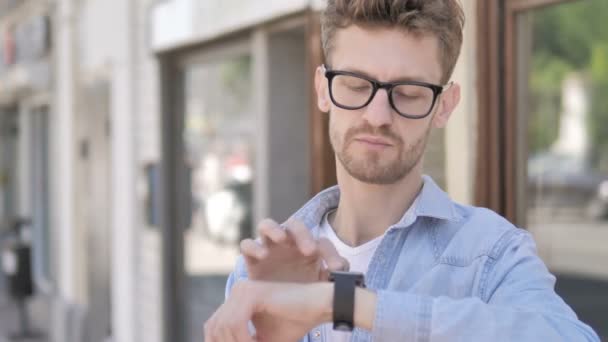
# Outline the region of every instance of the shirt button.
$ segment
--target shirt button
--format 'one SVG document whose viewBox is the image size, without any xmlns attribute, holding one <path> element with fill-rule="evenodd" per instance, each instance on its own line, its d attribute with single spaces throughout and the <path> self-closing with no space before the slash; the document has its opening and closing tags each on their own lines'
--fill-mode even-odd
<svg viewBox="0 0 608 342">
<path fill-rule="evenodd" d="M 313 333 L 313 338 L 315 339 L 319 339 L 321 336 L 321 332 L 319 330 L 315 330 Z"/>
</svg>

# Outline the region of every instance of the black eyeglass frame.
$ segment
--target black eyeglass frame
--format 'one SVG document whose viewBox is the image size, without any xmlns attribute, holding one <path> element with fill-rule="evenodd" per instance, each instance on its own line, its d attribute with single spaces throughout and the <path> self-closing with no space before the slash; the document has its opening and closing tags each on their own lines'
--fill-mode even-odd
<svg viewBox="0 0 608 342">
<path fill-rule="evenodd" d="M 328 80 L 329 92 L 331 100 L 337 107 L 348 110 L 357 110 L 366 107 L 373 99 L 379 89 L 384 89 L 387 91 L 390 105 L 400 116 L 411 119 L 422 119 L 431 114 L 439 96 L 444 90 L 446 86 L 442 86 L 425 82 L 417 81 L 382 82 L 375 80 L 364 75 L 348 71 L 334 70 L 324 67 L 325 69 L 325 76 Z M 400 112 L 395 106 L 392 93 L 394 88 L 401 85 L 412 85 L 425 87 L 431 89 L 433 92 L 433 100 L 428 112 L 422 115 L 413 115 Z M 333 80 L 337 75 L 352 76 L 371 82 L 373 89 L 368 100 L 362 106 L 348 106 L 338 103 L 335 99 L 333 94 L 332 85 Z"/>
</svg>

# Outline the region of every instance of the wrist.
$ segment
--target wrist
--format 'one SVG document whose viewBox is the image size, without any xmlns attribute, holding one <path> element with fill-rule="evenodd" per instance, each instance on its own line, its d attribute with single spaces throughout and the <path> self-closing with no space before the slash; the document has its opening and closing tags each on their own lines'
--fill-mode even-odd
<svg viewBox="0 0 608 342">
<path fill-rule="evenodd" d="M 374 319 L 375 321 L 377 298 L 376 293 L 368 289 L 360 288 L 356 288 L 355 293 L 355 297 L 354 320 L 354 324 L 356 327 L 371 331 L 373 327 Z"/>
<path fill-rule="evenodd" d="M 334 284 L 330 282 L 323 282 L 318 284 L 320 301 L 319 324 L 323 323 L 332 322 L 333 318 L 333 306 L 334 288 Z"/>
<path fill-rule="evenodd" d="M 355 326 L 370 331 L 372 330 L 376 312 L 377 298 L 375 292 L 362 288 L 357 287 L 355 291 L 355 304 L 353 316 Z M 317 298 L 320 298 L 320 305 L 318 315 L 318 324 L 333 322 L 333 309 L 334 283 L 330 282 L 314 283 L 317 294 Z"/>
<path fill-rule="evenodd" d="M 370 331 L 372 330 L 376 316 L 376 293 L 367 289 L 357 287 L 355 290 L 355 309 L 353 313 L 353 321 L 356 327 Z M 320 299 L 321 306 L 319 312 L 318 324 L 333 322 L 334 294 L 334 283 L 329 282 L 327 283 L 315 283 L 318 293 L 317 295 Z"/>
</svg>

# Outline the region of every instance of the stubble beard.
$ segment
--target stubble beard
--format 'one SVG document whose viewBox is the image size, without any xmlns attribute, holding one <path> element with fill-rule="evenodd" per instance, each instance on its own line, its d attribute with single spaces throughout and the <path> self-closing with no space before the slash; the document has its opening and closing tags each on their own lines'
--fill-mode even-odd
<svg viewBox="0 0 608 342">
<path fill-rule="evenodd" d="M 407 145 L 403 142 L 403 139 L 386 127 L 374 128 L 368 125 L 349 129 L 341 140 L 338 133 L 330 129 L 330 141 L 338 160 L 350 176 L 364 183 L 378 185 L 389 185 L 394 184 L 405 178 L 421 160 L 427 143 L 431 127 L 427 128 L 425 133 L 411 144 Z M 396 151 L 366 151 L 364 155 L 357 155 L 349 149 L 359 134 L 369 134 L 389 140 L 394 145 L 389 148 Z"/>
</svg>

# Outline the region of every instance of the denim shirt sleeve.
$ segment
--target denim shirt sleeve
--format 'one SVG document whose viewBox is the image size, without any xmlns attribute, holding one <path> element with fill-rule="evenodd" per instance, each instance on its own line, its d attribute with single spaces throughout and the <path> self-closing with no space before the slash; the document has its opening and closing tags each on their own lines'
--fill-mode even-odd
<svg viewBox="0 0 608 342">
<path fill-rule="evenodd" d="M 551 275 L 536 253 L 536 246 L 529 233 L 522 230 L 512 230 L 507 237 L 494 245 L 494 253 L 488 255 L 482 270 L 478 296 L 462 299 L 453 299 L 446 297 L 431 297 L 402 292 L 383 290 L 377 292 L 377 308 L 372 334 L 374 341 L 514 341 L 601 341 L 591 328 L 578 320 L 576 315 L 569 307 L 554 291 L 555 277 Z"/>
<path fill-rule="evenodd" d="M 229 296 L 230 292 L 232 288 L 238 280 L 247 278 L 246 268 L 244 262 L 243 256 L 242 255 L 238 257 L 236 265 L 234 270 L 228 277 L 225 289 L 225 301 Z"/>
</svg>

